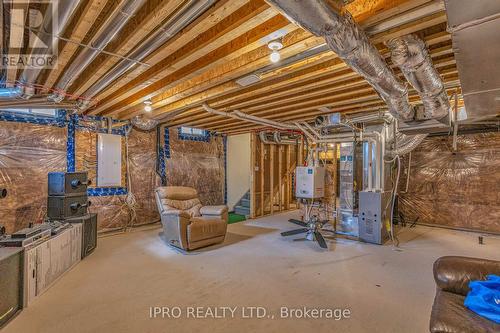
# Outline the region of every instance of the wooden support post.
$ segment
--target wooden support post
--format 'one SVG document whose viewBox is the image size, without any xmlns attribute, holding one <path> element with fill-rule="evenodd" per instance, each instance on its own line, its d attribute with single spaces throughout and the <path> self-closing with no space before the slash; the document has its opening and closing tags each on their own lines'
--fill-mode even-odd
<svg viewBox="0 0 500 333">
<path fill-rule="evenodd" d="M 274 194 L 275 196 L 274 187 L 274 165 L 275 145 L 270 144 L 270 168 L 269 172 L 270 176 L 270 213 L 273 214 L 274 212 Z"/>
<path fill-rule="evenodd" d="M 256 216 L 256 190 L 257 190 L 255 185 L 256 173 L 256 168 L 257 164 L 256 157 L 256 137 L 255 133 L 251 133 L 250 135 L 251 153 L 251 162 L 250 195 L 250 216 L 253 220 Z"/>
<path fill-rule="evenodd" d="M 279 205 L 279 210 L 281 213 L 283 205 L 282 199 L 283 200 L 284 187 L 283 189 L 283 177 L 282 173 L 283 167 L 282 161 L 283 145 L 279 145 L 278 148 L 278 171 L 278 183 L 279 191 L 278 189 L 279 199 L 278 201 Z"/>
<path fill-rule="evenodd" d="M 299 145 L 299 149 L 297 153 L 298 155 L 298 165 L 296 166 L 300 166 L 304 165 L 304 139 L 302 138 Z"/>
<path fill-rule="evenodd" d="M 291 193 L 291 187 L 292 189 L 291 182 L 291 152 L 292 146 L 287 144 L 286 149 L 286 179 L 285 200 L 285 209 L 288 210 L 290 209 Z"/>
<path fill-rule="evenodd" d="M 259 169 L 260 175 L 260 192 L 261 198 L 260 196 L 261 208 L 261 212 L 260 216 L 262 216 L 265 214 L 265 210 L 264 191 L 265 189 L 264 184 L 265 180 L 264 175 L 264 167 L 265 163 L 264 159 L 265 155 L 265 147 L 264 143 L 261 142 L 260 147 L 261 148 L 260 165 Z"/>
</svg>

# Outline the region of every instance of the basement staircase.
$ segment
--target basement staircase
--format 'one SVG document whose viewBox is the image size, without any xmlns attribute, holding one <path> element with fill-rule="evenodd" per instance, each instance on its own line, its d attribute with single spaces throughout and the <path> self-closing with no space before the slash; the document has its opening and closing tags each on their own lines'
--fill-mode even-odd
<svg viewBox="0 0 500 333">
<path fill-rule="evenodd" d="M 239 214 L 237 215 L 242 215 L 248 218 L 250 215 L 250 191 L 247 191 L 245 194 L 235 206 L 234 209 L 234 213 Z"/>
</svg>

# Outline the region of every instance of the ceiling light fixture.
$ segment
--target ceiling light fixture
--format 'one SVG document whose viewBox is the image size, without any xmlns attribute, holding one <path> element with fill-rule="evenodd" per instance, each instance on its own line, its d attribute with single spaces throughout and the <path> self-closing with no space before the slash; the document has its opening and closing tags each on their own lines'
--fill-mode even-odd
<svg viewBox="0 0 500 333">
<path fill-rule="evenodd" d="M 270 56 L 270 60 L 272 63 L 276 63 L 280 61 L 281 57 L 280 53 L 279 52 L 283 47 L 283 45 L 281 39 L 277 39 L 272 41 L 271 40 L 268 44 L 268 48 L 273 51 L 272 52 Z"/>
<path fill-rule="evenodd" d="M 147 100 L 145 101 L 144 102 L 145 105 L 144 110 L 147 112 L 151 112 L 152 110 L 152 102 L 151 100 Z"/>
</svg>

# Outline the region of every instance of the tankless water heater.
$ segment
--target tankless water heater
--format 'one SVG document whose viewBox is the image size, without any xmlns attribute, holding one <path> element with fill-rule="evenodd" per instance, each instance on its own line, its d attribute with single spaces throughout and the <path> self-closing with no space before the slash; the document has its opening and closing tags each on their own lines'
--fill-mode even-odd
<svg viewBox="0 0 500 333">
<path fill-rule="evenodd" d="M 315 167 L 296 167 L 296 198 L 313 199 L 318 199 L 324 197 L 325 184 L 325 168 L 319 166 Z"/>
</svg>

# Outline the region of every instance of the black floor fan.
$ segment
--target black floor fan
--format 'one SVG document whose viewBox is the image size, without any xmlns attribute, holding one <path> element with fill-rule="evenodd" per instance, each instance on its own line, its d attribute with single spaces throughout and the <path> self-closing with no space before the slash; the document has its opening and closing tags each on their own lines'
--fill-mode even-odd
<svg viewBox="0 0 500 333">
<path fill-rule="evenodd" d="M 281 233 L 281 236 L 290 236 L 299 234 L 306 233 L 305 238 L 295 239 L 295 241 L 307 240 L 312 241 L 317 241 L 320 247 L 324 249 L 328 249 L 327 244 L 323 236 L 320 232 L 323 226 L 327 221 L 320 221 L 317 216 L 312 216 L 308 223 L 304 222 L 294 219 L 290 219 L 289 222 L 301 226 L 302 228 L 284 232 Z"/>
</svg>

